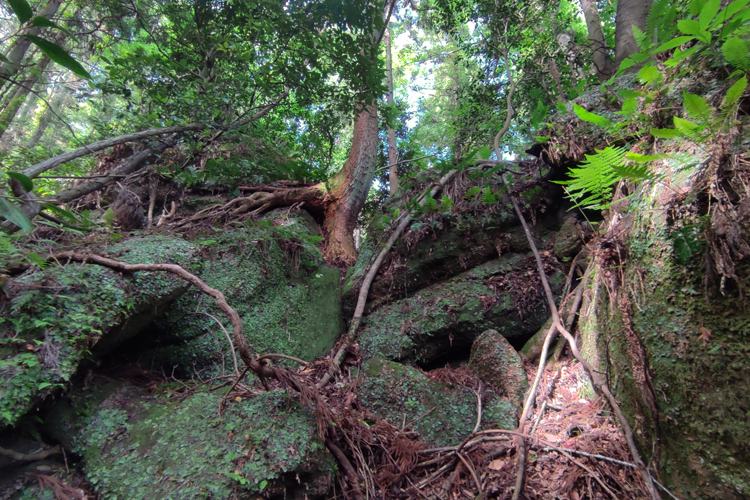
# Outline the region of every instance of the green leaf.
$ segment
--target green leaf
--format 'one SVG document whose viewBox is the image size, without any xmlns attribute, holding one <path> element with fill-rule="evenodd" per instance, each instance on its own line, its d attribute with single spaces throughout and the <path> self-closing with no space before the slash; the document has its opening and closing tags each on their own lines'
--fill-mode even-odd
<svg viewBox="0 0 750 500">
<path fill-rule="evenodd" d="M 707 0 L 693 0 L 689 3 L 688 7 L 688 11 L 692 17 L 693 16 L 700 14 L 699 13 L 707 2 L 705 1 Z"/>
<path fill-rule="evenodd" d="M 489 159 L 492 154 L 492 152 L 489 147 L 485 145 L 476 152 L 477 156 L 482 159 Z"/>
<path fill-rule="evenodd" d="M 38 27 L 47 27 L 60 30 L 64 32 L 69 33 L 67 29 L 48 19 L 42 16 L 35 16 L 31 22 L 32 25 Z"/>
<path fill-rule="evenodd" d="M 707 30 L 711 22 L 714 18 L 719 10 L 721 2 L 721 0 L 709 0 L 703 7 L 700 12 L 699 17 L 699 24 L 701 30 Z"/>
<path fill-rule="evenodd" d="M 465 199 L 469 199 L 472 198 L 482 191 L 482 187 L 480 186 L 475 186 L 469 189 L 468 189 L 465 195 Z"/>
<path fill-rule="evenodd" d="M 78 217 L 72 212 L 61 208 L 56 205 L 49 203 L 42 203 L 42 209 L 51 211 L 60 216 L 73 222 L 78 222 Z"/>
<path fill-rule="evenodd" d="M 575 103 L 573 106 L 575 114 L 582 120 L 596 125 L 605 128 L 609 128 L 612 126 L 612 122 L 608 119 L 604 117 L 588 111 L 579 105 Z"/>
<path fill-rule="evenodd" d="M 702 124 L 706 124 L 710 121 L 712 114 L 712 109 L 705 99 L 699 96 L 685 92 L 684 95 L 684 107 L 689 117 L 695 121 Z"/>
<path fill-rule="evenodd" d="M 259 489 L 261 490 L 265 489 L 268 483 L 268 481 L 264 480 L 262 481 L 261 481 L 259 485 Z"/>
<path fill-rule="evenodd" d="M 738 37 L 730 37 L 722 46 L 722 54 L 728 63 L 746 72 L 750 72 L 750 48 L 745 40 Z"/>
<path fill-rule="evenodd" d="M 702 31 L 699 22 L 695 20 L 685 19 L 678 21 L 677 26 L 679 30 L 683 33 L 687 35 L 696 35 Z"/>
<path fill-rule="evenodd" d="M 619 114 L 627 116 L 631 115 L 638 110 L 638 102 L 637 98 L 633 97 L 628 97 L 630 98 L 625 99 L 623 103 L 622 108 L 618 113 Z"/>
<path fill-rule="evenodd" d="M 111 226 L 114 222 L 116 217 L 114 212 L 112 208 L 108 208 L 103 215 L 103 220 L 105 224 Z"/>
<path fill-rule="evenodd" d="M 725 97 L 722 104 L 722 108 L 726 109 L 733 106 L 737 104 L 745 91 L 747 87 L 748 83 L 747 77 L 743 76 L 729 88 Z"/>
<path fill-rule="evenodd" d="M 730 19 L 738 12 L 744 9 L 747 4 L 750 3 L 750 0 L 736 0 L 731 3 L 723 10 L 719 14 L 716 19 L 715 27 L 713 24 L 711 29 L 716 29 L 718 25 Z"/>
<path fill-rule="evenodd" d="M 620 97 L 624 99 L 641 97 L 642 93 L 628 89 L 619 89 L 618 88 L 617 93 Z"/>
<path fill-rule="evenodd" d="M 53 61 L 69 69 L 75 74 L 83 78 L 91 78 L 91 75 L 72 57 L 60 46 L 48 40 L 32 35 L 27 35 L 24 37 L 33 43 L 48 57 Z"/>
<path fill-rule="evenodd" d="M 428 195 L 424 200 L 425 201 L 424 206 L 429 211 L 433 212 L 437 210 L 437 203 L 435 199 Z"/>
<path fill-rule="evenodd" d="M 556 106 L 557 111 L 562 114 L 566 114 L 568 111 L 567 107 L 564 102 L 560 101 L 557 101 Z"/>
<path fill-rule="evenodd" d="M 699 22 L 694 20 L 680 20 L 677 24 L 679 30 L 683 33 L 687 35 L 692 35 L 698 38 L 705 43 L 709 44 L 711 40 L 711 34 L 707 31 L 701 28 Z"/>
<path fill-rule="evenodd" d="M 52 385 L 52 383 L 50 382 L 43 382 L 38 385 L 38 390 L 41 390 Z"/>
<path fill-rule="evenodd" d="M 651 36 L 645 33 L 635 25 L 632 25 L 633 34 L 637 44 L 643 51 L 647 50 L 651 45 Z"/>
<path fill-rule="evenodd" d="M 665 159 L 671 157 L 667 154 L 645 155 L 637 153 L 628 152 L 625 156 L 626 159 L 640 164 L 644 164 Z"/>
<path fill-rule="evenodd" d="M 712 354 L 718 351 L 722 346 L 721 344 L 715 346 L 708 351 L 707 352 L 708 354 Z"/>
<path fill-rule="evenodd" d="M 0 198 L 0 215 L 20 228 L 24 232 L 28 232 L 32 231 L 34 227 L 31 221 L 11 202 L 4 198 Z"/>
<path fill-rule="evenodd" d="M 621 62 L 618 72 L 622 72 L 637 64 L 636 63 L 633 59 L 629 58 L 627 58 Z"/>
<path fill-rule="evenodd" d="M 650 134 L 655 137 L 660 138 L 669 139 L 673 139 L 679 137 L 680 135 L 679 131 L 675 129 L 662 129 L 650 128 Z"/>
<path fill-rule="evenodd" d="M 676 48 L 695 39 L 695 36 L 680 36 L 666 42 L 661 45 L 656 49 L 656 53 L 658 53 Z"/>
<path fill-rule="evenodd" d="M 27 193 L 33 190 L 33 181 L 28 177 L 20 173 L 16 172 L 6 172 L 7 176 L 16 181 L 20 183 L 20 184 Z"/>
<path fill-rule="evenodd" d="M 645 66 L 639 71 L 638 76 L 639 80 L 644 84 L 648 84 L 652 82 L 659 83 L 663 78 L 660 72 L 657 67 L 653 66 Z"/>
<path fill-rule="evenodd" d="M 453 204 L 453 200 L 444 194 L 441 199 L 441 210 L 444 212 L 448 212 L 451 208 Z"/>
<path fill-rule="evenodd" d="M 16 16 L 20 24 L 29 20 L 33 15 L 33 11 L 31 7 L 26 0 L 8 0 L 8 3 Z"/>
</svg>

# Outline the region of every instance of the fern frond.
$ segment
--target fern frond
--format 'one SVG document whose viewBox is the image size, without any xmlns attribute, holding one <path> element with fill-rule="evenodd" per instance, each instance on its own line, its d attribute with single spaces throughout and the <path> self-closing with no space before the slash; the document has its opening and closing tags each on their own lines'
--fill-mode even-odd
<svg viewBox="0 0 750 500">
<path fill-rule="evenodd" d="M 605 117 L 592 113 L 588 111 L 584 108 L 577 104 L 574 104 L 573 106 L 575 114 L 582 120 L 593 124 L 609 130 L 613 125 L 611 121 Z"/>
<path fill-rule="evenodd" d="M 612 197 L 615 183 L 623 177 L 616 172 L 614 168 L 623 168 L 626 149 L 619 147 L 608 147 L 603 150 L 597 150 L 595 155 L 586 155 L 586 160 L 582 162 L 580 168 L 570 168 L 571 180 L 557 182 L 566 187 L 566 191 L 577 207 L 598 210 L 603 210 L 609 207 Z"/>
<path fill-rule="evenodd" d="M 725 41 L 721 48 L 723 57 L 729 64 L 746 72 L 750 72 L 750 48 L 744 40 L 734 35 Z"/>
</svg>

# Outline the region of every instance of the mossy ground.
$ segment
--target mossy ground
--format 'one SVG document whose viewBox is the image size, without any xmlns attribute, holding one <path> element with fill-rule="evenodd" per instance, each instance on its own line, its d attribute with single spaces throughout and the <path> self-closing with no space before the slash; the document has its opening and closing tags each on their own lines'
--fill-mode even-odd
<svg viewBox="0 0 750 500">
<path fill-rule="evenodd" d="M 151 396 L 125 383 L 98 378 L 86 392 L 60 403 L 52 410 L 46 424 L 53 434 L 61 436 L 68 446 L 83 458 L 86 477 L 103 499 L 222 499 L 292 497 L 305 494 L 310 498 L 320 498 L 331 487 L 333 464 L 317 434 L 314 417 L 283 391 L 271 391 L 247 400 L 231 400 L 222 416 L 217 413 L 223 395 L 221 391 L 196 393 L 182 400 L 172 400 Z"/>
<path fill-rule="evenodd" d="M 156 309 L 186 289 L 184 281 L 167 273 L 141 272 L 128 276 L 92 264 L 70 264 L 63 267 L 55 265 L 22 276 L 9 286 L 10 299 L 0 323 L 3 332 L 0 347 L 0 369 L 4 382 L 0 388 L 0 425 L 12 424 L 38 400 L 68 381 L 81 362 L 98 343 L 114 345 L 133 333 L 133 329 L 119 328 L 130 320 L 156 313 Z M 120 260 L 131 263 L 149 263 L 168 262 L 180 264 L 188 268 L 197 264 L 195 246 L 180 239 L 161 236 L 149 236 L 130 240 L 112 246 L 106 251 Z"/>
</svg>

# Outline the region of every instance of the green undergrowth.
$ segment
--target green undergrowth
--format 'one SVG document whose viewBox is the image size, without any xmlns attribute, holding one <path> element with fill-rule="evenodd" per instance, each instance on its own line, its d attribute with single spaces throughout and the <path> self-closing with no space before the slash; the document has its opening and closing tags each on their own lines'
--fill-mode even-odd
<svg viewBox="0 0 750 500">
<path fill-rule="evenodd" d="M 8 284 L 9 301 L 5 303 L 3 315 L 0 320 L 0 373 L 4 381 L 0 388 L 0 425 L 12 424 L 37 401 L 61 387 L 68 381 L 83 360 L 91 355 L 91 350 L 106 344 L 113 346 L 136 331 L 128 327 L 128 322 L 138 323 L 140 319 L 154 314 L 158 308 L 184 291 L 187 287 L 183 280 L 165 272 L 140 272 L 133 275 L 124 275 L 97 265 L 73 263 L 62 267 L 55 265 L 23 275 Z M 108 247 L 107 253 L 122 261 L 133 263 L 153 263 L 172 262 L 190 268 L 196 265 L 196 246 L 178 239 L 161 236 L 149 236 L 130 240 Z"/>
</svg>

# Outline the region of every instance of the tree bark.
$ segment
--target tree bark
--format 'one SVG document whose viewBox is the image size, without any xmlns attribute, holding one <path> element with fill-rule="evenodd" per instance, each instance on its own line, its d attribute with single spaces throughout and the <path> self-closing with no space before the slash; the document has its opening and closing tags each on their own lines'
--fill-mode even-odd
<svg viewBox="0 0 750 500">
<path fill-rule="evenodd" d="M 609 79 L 615 71 L 615 66 L 609 54 L 609 48 L 607 47 L 603 32 L 598 8 L 596 0 L 581 0 L 581 5 L 584 15 L 587 27 L 589 42 L 591 43 L 593 52 L 592 59 L 599 81 L 603 82 Z"/>
<path fill-rule="evenodd" d="M 395 130 L 391 127 L 389 122 L 388 129 L 388 154 L 389 176 L 389 191 L 391 195 L 395 195 L 398 190 L 399 185 L 397 165 L 398 165 L 398 156 L 396 144 Z M 393 106 L 394 98 L 394 90 L 392 64 L 391 40 L 390 31 L 388 30 L 385 35 L 386 47 L 386 65 L 388 90 L 387 97 L 387 104 L 389 107 Z"/>
<path fill-rule="evenodd" d="M 617 68 L 623 60 L 631 55 L 640 51 L 631 27 L 635 26 L 644 31 L 647 17 L 653 2 L 652 0 L 619 0 L 617 5 L 615 39 L 615 67 Z"/>
<path fill-rule="evenodd" d="M 330 201 L 326 207 L 324 227 L 326 234 L 326 253 L 330 259 L 348 264 L 353 263 L 357 257 L 353 235 L 359 213 L 363 207 L 374 176 L 378 143 L 378 118 L 376 104 L 359 105 L 354 126 L 352 145 L 345 163 L 340 172 L 333 176 L 329 182 L 330 187 L 327 197 Z"/>
</svg>

